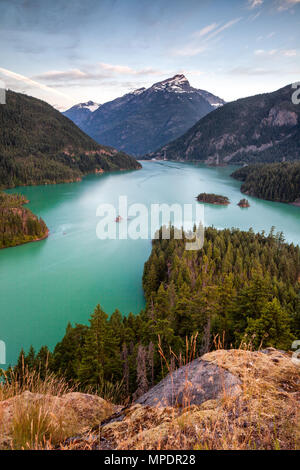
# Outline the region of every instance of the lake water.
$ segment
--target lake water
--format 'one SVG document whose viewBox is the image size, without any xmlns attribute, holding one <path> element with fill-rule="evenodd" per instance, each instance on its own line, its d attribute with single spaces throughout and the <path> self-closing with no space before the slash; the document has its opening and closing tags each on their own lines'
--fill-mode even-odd
<svg viewBox="0 0 300 470">
<path fill-rule="evenodd" d="M 96 226 L 100 219 L 96 215 L 96 209 L 102 203 L 118 204 L 118 197 L 126 194 L 129 203 L 142 203 L 148 206 L 152 203 L 164 203 L 197 204 L 194 197 L 201 192 L 212 192 L 230 197 L 230 206 L 217 206 L 205 205 L 205 224 L 220 228 L 229 227 L 269 231 L 273 224 L 278 231 L 283 231 L 287 241 L 300 245 L 300 208 L 278 203 L 274 203 L 249 197 L 251 207 L 247 209 L 238 208 L 237 203 L 243 196 L 240 192 L 240 183 L 229 176 L 235 167 L 208 167 L 201 165 L 170 162 L 142 162 L 143 170 L 131 172 L 121 172 L 96 176 L 89 176 L 79 183 L 17 188 L 30 200 L 29 208 L 44 219 L 50 230 L 50 236 L 46 240 L 0 251 L 0 339 L 6 342 L 7 363 L 14 363 L 21 348 L 27 350 L 31 344 L 37 349 L 46 344 L 52 348 L 63 336 L 67 323 L 86 323 L 98 302 L 109 314 L 117 308 L 124 314 L 137 313 L 144 307 L 142 284 L 143 267 L 151 252 L 151 242 L 147 240 L 99 240 L 96 235 Z"/>
</svg>

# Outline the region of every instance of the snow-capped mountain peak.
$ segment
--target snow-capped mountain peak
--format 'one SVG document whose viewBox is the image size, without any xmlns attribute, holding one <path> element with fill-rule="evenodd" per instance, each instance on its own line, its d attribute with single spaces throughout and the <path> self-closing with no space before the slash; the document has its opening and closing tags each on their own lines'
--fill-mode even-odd
<svg viewBox="0 0 300 470">
<path fill-rule="evenodd" d="M 186 77 L 182 74 L 176 74 L 176 75 L 161 82 L 162 84 L 166 84 L 170 86 L 174 85 L 179 86 L 186 85 L 190 85 L 189 82 Z"/>
<path fill-rule="evenodd" d="M 155 91 L 166 91 L 178 93 L 184 93 L 188 91 L 189 91 L 190 85 L 190 84 L 186 77 L 182 74 L 177 74 L 177 75 L 162 81 L 154 84 L 151 88 Z"/>
<path fill-rule="evenodd" d="M 101 105 L 90 100 L 90 101 L 83 103 L 78 104 L 77 107 L 78 109 L 82 109 L 83 108 L 87 109 L 92 112 L 96 111 Z"/>
<path fill-rule="evenodd" d="M 81 108 L 75 106 L 63 114 L 71 119 L 84 131 L 95 140 L 105 145 L 109 145 L 133 155 L 140 156 L 154 151 L 183 134 L 204 116 L 218 107 L 223 105 L 224 101 L 207 91 L 192 87 L 184 74 L 178 74 L 158 82 L 147 88 L 137 88 L 111 101 L 105 103 L 93 112 L 89 109 L 93 109 L 94 102 L 81 103 Z"/>
</svg>

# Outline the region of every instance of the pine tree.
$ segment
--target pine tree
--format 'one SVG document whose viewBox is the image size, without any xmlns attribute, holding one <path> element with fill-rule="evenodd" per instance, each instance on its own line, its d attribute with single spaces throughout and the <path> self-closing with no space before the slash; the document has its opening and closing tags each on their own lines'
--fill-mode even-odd
<svg viewBox="0 0 300 470">
<path fill-rule="evenodd" d="M 294 338 L 290 330 L 290 319 L 288 315 L 281 307 L 278 299 L 275 298 L 265 305 L 260 313 L 259 318 L 248 318 L 248 325 L 244 333 L 253 338 L 252 343 L 256 349 L 262 345 L 266 347 L 271 346 L 280 349 L 286 350 L 290 348 Z"/>
<path fill-rule="evenodd" d="M 108 316 L 101 308 L 98 304 L 90 320 L 90 326 L 86 336 L 84 348 L 84 354 L 80 366 L 78 375 L 80 382 L 92 385 L 98 385 L 102 383 L 104 379 L 106 361 L 107 361 L 106 353 L 107 347 L 107 335 L 108 331 L 107 322 Z"/>
</svg>

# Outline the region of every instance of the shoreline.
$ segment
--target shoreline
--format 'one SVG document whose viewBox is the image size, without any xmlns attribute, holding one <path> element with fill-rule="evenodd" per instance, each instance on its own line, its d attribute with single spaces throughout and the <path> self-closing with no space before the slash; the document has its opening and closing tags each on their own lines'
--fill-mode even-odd
<svg viewBox="0 0 300 470">
<path fill-rule="evenodd" d="M 297 198 L 294 202 L 290 203 L 289 204 L 296 207 L 300 207 L 300 197 L 298 200 Z"/>
<path fill-rule="evenodd" d="M 99 175 L 113 173 L 120 171 L 134 171 L 141 170 L 143 166 L 141 166 L 137 168 L 133 168 L 125 169 L 127 168 L 122 168 L 115 170 L 111 170 L 107 171 L 103 170 L 97 170 L 97 169 L 83 175 L 73 180 L 68 180 L 56 182 L 51 182 L 24 184 L 16 186 L 6 187 L 1 187 L 0 190 L 1 191 L 13 190 L 18 188 L 27 187 L 45 186 L 52 185 L 65 184 L 69 184 L 81 182 L 86 176 L 95 175 Z M 27 204 L 27 201 L 26 203 L 23 204 Z"/>
<path fill-rule="evenodd" d="M 24 245 L 29 243 L 38 242 L 47 239 L 49 237 L 50 231 L 51 230 L 47 229 L 46 233 L 41 237 L 37 239 L 29 240 L 24 241 L 15 245 L 3 247 L 0 248 L 0 250 L 3 250 L 11 248 L 15 248 L 15 247 Z"/>
</svg>

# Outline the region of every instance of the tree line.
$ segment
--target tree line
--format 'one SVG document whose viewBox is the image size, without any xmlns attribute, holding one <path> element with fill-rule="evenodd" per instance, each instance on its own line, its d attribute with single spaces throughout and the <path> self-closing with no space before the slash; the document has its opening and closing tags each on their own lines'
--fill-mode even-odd
<svg viewBox="0 0 300 470">
<path fill-rule="evenodd" d="M 296 161 L 294 162 L 287 162 L 267 164 L 261 164 L 245 166 L 235 171 L 232 175 L 235 179 L 242 181 L 241 192 L 264 199 L 268 200 L 288 203 L 293 202 L 300 198 L 300 161 Z"/>
</svg>

